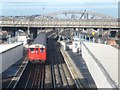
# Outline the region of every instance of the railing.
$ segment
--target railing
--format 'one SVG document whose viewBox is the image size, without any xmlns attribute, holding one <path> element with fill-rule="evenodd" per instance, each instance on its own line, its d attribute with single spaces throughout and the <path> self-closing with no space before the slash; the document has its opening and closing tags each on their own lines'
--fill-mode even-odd
<svg viewBox="0 0 120 90">
<path fill-rule="evenodd" d="M 111 28 L 120 28 L 118 25 L 118 24 L 117 20 L 106 20 L 108 19 L 103 20 L 99 19 L 101 20 L 93 19 L 94 20 L 90 19 L 86 19 L 76 20 L 71 20 L 67 19 L 69 20 L 60 19 L 56 20 L 52 19 L 44 20 L 45 19 L 41 20 L 43 19 L 37 20 L 33 20 L 27 21 L 29 20 L 24 20 L 20 19 L 22 20 L 17 20 L 11 21 L 13 20 L 8 20 L 4 21 L 4 20 L 0 22 L 0 26 L 2 27 L 6 26 L 7 27 L 11 26 L 9 27 L 28 27 L 28 23 L 30 26 L 31 27 L 96 27 Z"/>
</svg>

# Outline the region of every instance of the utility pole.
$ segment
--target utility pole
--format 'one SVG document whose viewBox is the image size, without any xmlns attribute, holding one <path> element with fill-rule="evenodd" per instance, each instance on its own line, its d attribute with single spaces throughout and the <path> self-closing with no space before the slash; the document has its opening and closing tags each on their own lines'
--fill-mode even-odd
<svg viewBox="0 0 120 90">
<path fill-rule="evenodd" d="M 30 35 L 30 17 L 28 17 L 28 23 L 27 34 Z"/>
</svg>

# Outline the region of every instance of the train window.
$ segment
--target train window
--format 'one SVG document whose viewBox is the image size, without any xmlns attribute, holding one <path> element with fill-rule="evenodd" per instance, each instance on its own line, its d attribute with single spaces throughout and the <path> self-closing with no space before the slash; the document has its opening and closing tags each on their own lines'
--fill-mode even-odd
<svg viewBox="0 0 120 90">
<path fill-rule="evenodd" d="M 44 48 L 40 48 L 40 52 L 44 52 Z"/>
<path fill-rule="evenodd" d="M 38 48 L 36 48 L 36 53 L 38 53 Z"/>
<path fill-rule="evenodd" d="M 31 53 L 34 53 L 34 48 L 30 48 Z"/>
</svg>

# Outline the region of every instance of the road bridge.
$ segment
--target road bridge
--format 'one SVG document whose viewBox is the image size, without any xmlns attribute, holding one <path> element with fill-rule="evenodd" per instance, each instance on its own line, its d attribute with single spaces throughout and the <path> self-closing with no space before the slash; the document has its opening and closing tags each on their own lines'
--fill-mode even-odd
<svg viewBox="0 0 120 90">
<path fill-rule="evenodd" d="M 66 27 L 81 28 L 83 27 L 84 28 L 116 28 L 116 29 L 120 28 L 120 26 L 117 24 L 119 23 L 117 19 L 110 16 L 105 15 L 94 12 L 82 11 L 78 12 L 74 11 L 61 11 L 59 12 L 55 12 L 42 15 L 25 16 L 16 16 L 12 17 L 14 16 L 4 17 L 6 16 L 0 17 L 1 19 L 0 23 L 0 27 L 41 27 L 39 28 L 44 27 L 64 27 L 62 28 Z"/>
</svg>

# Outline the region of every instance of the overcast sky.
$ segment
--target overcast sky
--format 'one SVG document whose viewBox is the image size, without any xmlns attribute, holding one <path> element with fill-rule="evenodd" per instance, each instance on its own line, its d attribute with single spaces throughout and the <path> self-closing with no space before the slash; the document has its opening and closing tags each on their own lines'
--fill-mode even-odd
<svg viewBox="0 0 120 90">
<path fill-rule="evenodd" d="M 5 2 L 119 2 L 119 0 L 0 0 L 0 1 Z"/>
<path fill-rule="evenodd" d="M 20 15 L 18 16 L 23 15 L 29 15 L 42 14 L 51 12 L 60 11 L 79 11 L 84 10 L 96 12 L 104 14 L 115 17 L 118 17 L 118 1 L 120 0 L 0 0 L 1 4 L 0 2 L 0 12 L 2 11 L 1 15 L 13 16 Z"/>
</svg>

